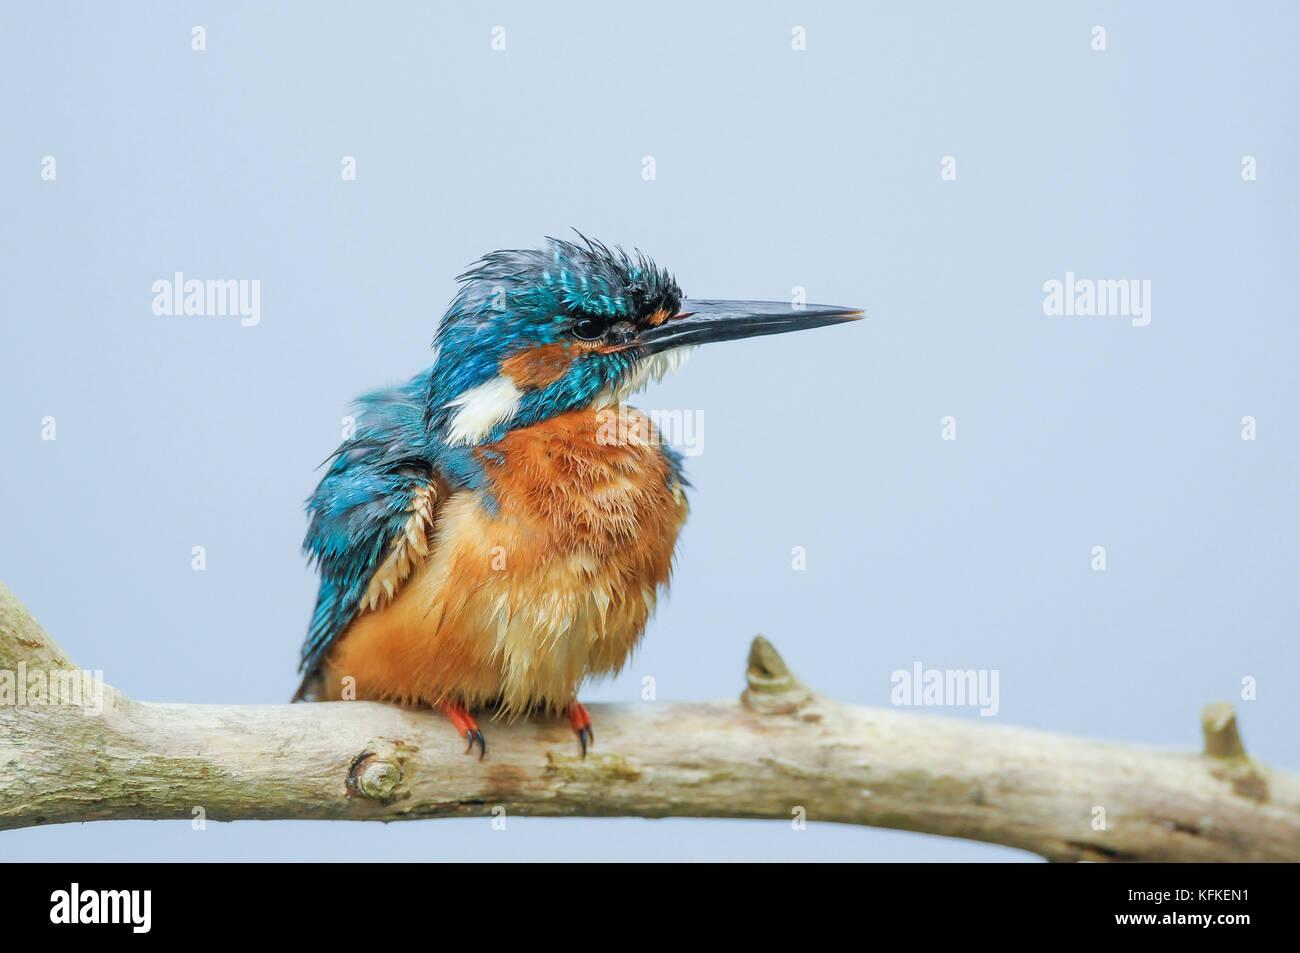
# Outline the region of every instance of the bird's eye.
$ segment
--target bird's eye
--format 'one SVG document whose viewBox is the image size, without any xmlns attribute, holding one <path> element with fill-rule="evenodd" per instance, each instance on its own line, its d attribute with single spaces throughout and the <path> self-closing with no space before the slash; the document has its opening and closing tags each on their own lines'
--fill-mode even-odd
<svg viewBox="0 0 1300 953">
<path fill-rule="evenodd" d="M 603 335 L 606 325 L 602 318 L 584 315 L 577 318 L 573 325 L 573 332 L 576 337 L 585 340 L 594 340 L 599 338 Z"/>
</svg>

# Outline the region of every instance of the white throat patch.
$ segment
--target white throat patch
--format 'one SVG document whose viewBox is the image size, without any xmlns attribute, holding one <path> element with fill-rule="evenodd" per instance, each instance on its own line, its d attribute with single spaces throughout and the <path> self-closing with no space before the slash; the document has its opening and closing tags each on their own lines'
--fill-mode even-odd
<svg viewBox="0 0 1300 953">
<path fill-rule="evenodd" d="M 484 438 L 497 426 L 513 417 L 518 410 L 523 394 L 508 376 L 499 375 L 491 380 L 465 391 L 447 404 L 447 408 L 458 408 L 451 418 L 445 443 L 450 446 L 476 444 Z"/>
<path fill-rule="evenodd" d="M 606 388 L 595 398 L 594 405 L 597 409 L 613 405 L 626 403 L 629 397 L 643 389 L 653 380 L 660 381 L 667 373 L 675 371 L 685 365 L 695 347 L 691 346 L 679 346 L 641 359 L 623 378 L 615 388 Z"/>
</svg>

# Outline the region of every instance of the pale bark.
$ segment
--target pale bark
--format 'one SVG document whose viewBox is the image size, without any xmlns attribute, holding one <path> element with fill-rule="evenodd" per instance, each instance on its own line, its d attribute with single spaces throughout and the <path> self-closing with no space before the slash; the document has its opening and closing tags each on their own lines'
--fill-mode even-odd
<svg viewBox="0 0 1300 953">
<path fill-rule="evenodd" d="M 1300 860 L 1300 779 L 1246 757 L 1230 706 L 1219 702 L 1204 711 L 1205 754 L 1145 750 L 1023 729 L 839 704 L 808 689 L 792 677 L 772 647 L 759 637 L 750 652 L 747 689 L 739 701 L 592 705 L 597 744 L 584 761 L 568 722 L 551 720 L 488 725 L 488 758 L 470 757 L 443 717 L 430 712 L 364 702 L 254 706 L 139 703 L 106 686 L 102 713 L 69 704 L 0 705 L 0 829 L 74 821 L 205 817 L 216 820 L 301 818 L 368 820 L 506 815 L 766 818 L 895 828 L 1003 844 L 1057 860 Z M 0 670 L 69 669 L 72 662 L 0 583 Z"/>
</svg>

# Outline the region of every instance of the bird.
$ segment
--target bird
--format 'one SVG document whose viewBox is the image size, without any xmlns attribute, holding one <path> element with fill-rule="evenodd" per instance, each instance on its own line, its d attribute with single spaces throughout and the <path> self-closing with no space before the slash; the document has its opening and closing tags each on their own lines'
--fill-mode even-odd
<svg viewBox="0 0 1300 953">
<path fill-rule="evenodd" d="M 307 502 L 308 526 L 302 548 L 320 574 L 319 593 L 300 655 L 301 682 L 293 702 L 366 699 L 440 710 L 481 760 L 488 746 L 475 712 L 503 719 L 567 716 L 585 758 L 595 732 L 577 691 L 587 678 L 618 674 L 638 643 L 672 573 L 678 535 L 689 512 L 683 456 L 660 438 L 652 418 L 626 404 L 631 395 L 678 367 L 697 345 L 837 324 L 861 317 L 861 309 L 767 301 L 685 299 L 673 276 L 640 252 L 577 235 L 575 240 L 548 238 L 539 248 L 490 251 L 467 269 L 435 333 L 433 364 L 406 382 L 358 398 L 353 431 L 326 460 L 327 470 Z"/>
</svg>

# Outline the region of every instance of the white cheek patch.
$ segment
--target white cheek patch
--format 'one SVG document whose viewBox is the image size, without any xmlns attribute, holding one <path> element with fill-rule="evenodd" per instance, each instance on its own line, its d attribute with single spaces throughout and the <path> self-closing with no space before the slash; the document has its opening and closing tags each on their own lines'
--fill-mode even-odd
<svg viewBox="0 0 1300 953">
<path fill-rule="evenodd" d="M 447 408 L 457 408 L 450 421 L 445 443 L 450 446 L 475 444 L 482 440 L 498 425 L 510 419 L 517 413 L 523 394 L 508 376 L 501 375 L 465 391 L 447 404 Z"/>
<path fill-rule="evenodd" d="M 614 388 L 607 388 L 598 395 L 594 404 L 598 408 L 625 403 L 629 397 L 643 389 L 653 380 L 660 381 L 667 373 L 675 371 L 684 366 L 694 348 L 693 346 L 680 346 L 658 353 L 642 359 L 628 371 Z"/>
</svg>

